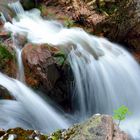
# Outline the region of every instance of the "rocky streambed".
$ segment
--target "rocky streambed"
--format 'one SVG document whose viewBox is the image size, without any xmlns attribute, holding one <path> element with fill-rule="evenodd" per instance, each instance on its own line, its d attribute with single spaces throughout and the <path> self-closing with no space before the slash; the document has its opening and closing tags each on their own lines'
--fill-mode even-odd
<svg viewBox="0 0 140 140">
<path fill-rule="evenodd" d="M 130 140 L 131 138 L 124 132 L 120 130 L 118 126 L 114 123 L 112 117 L 107 115 L 101 115 L 97 114 L 99 115 L 95 115 L 86 121 L 80 124 L 76 124 L 68 129 L 66 130 L 56 130 L 58 131 L 51 133 L 53 134 L 44 134 L 39 132 L 35 130 L 25 130 L 21 128 L 13 128 L 6 131 L 1 129 L 0 132 L 0 140 Z"/>
</svg>

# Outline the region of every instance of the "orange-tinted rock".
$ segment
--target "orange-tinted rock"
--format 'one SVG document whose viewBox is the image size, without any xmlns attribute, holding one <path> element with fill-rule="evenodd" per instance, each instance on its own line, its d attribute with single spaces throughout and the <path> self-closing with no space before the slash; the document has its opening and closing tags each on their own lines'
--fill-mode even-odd
<svg viewBox="0 0 140 140">
<path fill-rule="evenodd" d="M 25 46 L 22 53 L 24 66 L 25 66 L 25 74 L 29 81 L 26 81 L 28 85 L 29 83 L 27 82 L 31 81 L 31 79 L 29 80 L 29 73 L 33 79 L 36 79 L 40 82 L 36 83 L 35 81 L 35 84 L 42 84 L 47 90 L 51 90 L 55 84 L 56 82 L 59 78 L 59 73 L 55 65 L 55 61 L 51 55 L 51 54 L 48 49 L 44 44 L 44 46 L 42 45 L 38 46 L 38 45 L 29 44 Z"/>
</svg>

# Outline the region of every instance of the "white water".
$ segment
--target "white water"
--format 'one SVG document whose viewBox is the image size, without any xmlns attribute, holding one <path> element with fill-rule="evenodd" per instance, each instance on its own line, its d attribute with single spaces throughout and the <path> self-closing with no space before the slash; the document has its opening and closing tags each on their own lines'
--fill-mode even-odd
<svg viewBox="0 0 140 140">
<path fill-rule="evenodd" d="M 22 82 L 25 83 L 25 81 L 24 68 L 22 58 L 22 47 L 24 46 L 20 46 L 18 41 L 20 41 L 16 39 L 16 35 L 15 34 L 17 33 L 13 32 L 12 38 L 13 42 L 13 48 L 15 49 L 17 61 L 18 69 L 17 75 L 17 79 Z"/>
<path fill-rule="evenodd" d="M 0 12 L 0 20 L 1 20 L 5 23 L 6 22 L 6 18 L 4 16 L 2 12 Z"/>
<path fill-rule="evenodd" d="M 4 128 L 6 129 L 16 127 L 20 127 L 34 129 L 40 130 L 44 132 L 51 132 L 58 129 L 63 128 L 67 128 L 69 125 L 65 118 L 63 117 L 55 110 L 41 98 L 35 93 L 33 91 L 17 80 L 11 79 L 0 73 L 0 84 L 9 90 L 12 96 L 16 98 L 16 101 L 0 101 L 0 105 L 1 109 L 0 114 L 0 128 Z M 63 114 L 63 112 L 60 113 Z"/>
<path fill-rule="evenodd" d="M 25 34 L 30 42 L 37 43 L 47 43 L 53 46 L 57 46 L 66 51 L 69 55 L 68 59 L 72 67 L 75 78 L 75 86 L 73 102 L 74 102 L 75 112 L 77 113 L 78 119 L 81 117 L 81 121 L 94 113 L 103 113 L 112 114 L 114 109 L 116 109 L 122 105 L 126 105 L 130 110 L 133 114 L 123 123 L 121 125 L 122 128 L 130 133 L 136 139 L 140 138 L 140 113 L 139 109 L 140 103 L 140 85 L 139 87 L 140 79 L 140 70 L 139 66 L 129 53 L 127 52 L 118 45 L 112 43 L 103 38 L 99 38 L 90 35 L 83 31 L 82 29 L 76 28 L 69 29 L 65 28 L 59 23 L 55 21 L 48 21 L 41 19 L 39 10 L 32 10 L 31 12 L 18 13 L 18 20 L 13 18 L 13 24 L 9 23 L 4 24 L 6 29 L 13 32 Z M 29 111 L 34 111 L 33 109 Z"/>
</svg>

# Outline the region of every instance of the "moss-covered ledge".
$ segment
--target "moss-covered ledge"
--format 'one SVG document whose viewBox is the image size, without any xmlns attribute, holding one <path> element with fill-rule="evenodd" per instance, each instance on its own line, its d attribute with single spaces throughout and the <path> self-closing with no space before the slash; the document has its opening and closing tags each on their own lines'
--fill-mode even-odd
<svg viewBox="0 0 140 140">
<path fill-rule="evenodd" d="M 0 43 L 0 72 L 1 72 L 11 77 L 16 77 L 16 68 L 17 70 L 16 66 L 17 68 L 16 64 L 16 60 L 15 53 L 14 51 L 10 51 L 8 47 L 9 46 L 3 45 L 5 44 Z"/>
</svg>

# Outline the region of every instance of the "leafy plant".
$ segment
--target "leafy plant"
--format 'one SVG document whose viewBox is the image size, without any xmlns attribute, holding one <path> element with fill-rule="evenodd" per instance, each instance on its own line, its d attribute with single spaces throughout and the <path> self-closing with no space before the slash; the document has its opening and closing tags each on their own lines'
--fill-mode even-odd
<svg viewBox="0 0 140 140">
<path fill-rule="evenodd" d="M 126 116 L 131 114 L 131 113 L 127 107 L 123 105 L 116 110 L 114 110 L 114 114 L 113 117 L 114 119 L 119 121 L 118 124 L 119 127 L 121 121 L 126 119 Z"/>
<path fill-rule="evenodd" d="M 62 64 L 64 64 L 67 57 L 66 56 L 63 52 L 56 52 L 58 53 L 54 54 L 54 57 L 58 64 L 62 66 L 64 65 Z"/>
</svg>

